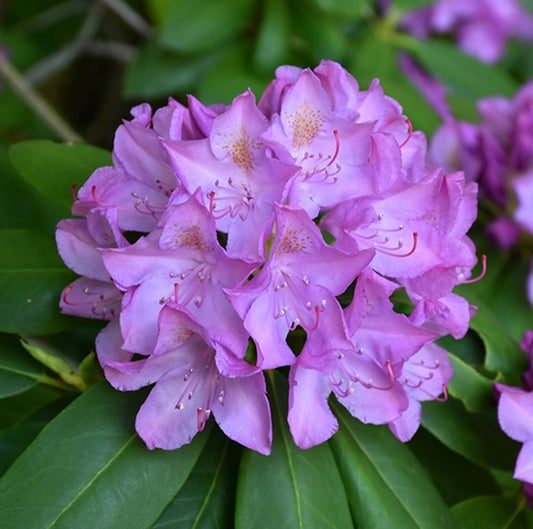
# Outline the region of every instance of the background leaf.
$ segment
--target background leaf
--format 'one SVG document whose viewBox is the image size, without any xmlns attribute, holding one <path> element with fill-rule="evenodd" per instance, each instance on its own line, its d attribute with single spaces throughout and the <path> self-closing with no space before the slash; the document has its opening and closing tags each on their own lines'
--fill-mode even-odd
<svg viewBox="0 0 533 529">
<path fill-rule="evenodd" d="M 483 467 L 509 471 L 513 468 L 518 451 L 519 445 L 504 434 L 498 424 L 495 404 L 492 411 L 484 413 L 475 413 L 467 412 L 461 403 L 451 397 L 446 403 L 431 401 L 425 402 L 423 406 L 422 421 L 423 426 L 448 447 L 473 462 Z"/>
<path fill-rule="evenodd" d="M 23 392 L 37 384 L 39 377 L 43 374 L 43 370 L 42 366 L 23 350 L 17 339 L 13 336 L 0 334 L 0 399 Z"/>
<path fill-rule="evenodd" d="M 217 428 L 213 427 L 203 451 L 197 463 L 185 484 L 151 529 L 170 529 L 180 527 L 191 529 L 230 529 L 234 527 L 234 514 L 233 510 L 240 453 L 241 447 L 229 439 Z"/>
<path fill-rule="evenodd" d="M 96 524 L 103 529 L 138 529 L 150 527 L 186 480 L 196 461 L 207 438 L 199 434 L 191 444 L 174 451 L 149 451 L 134 432 L 133 419 L 140 402 L 147 392 L 124 394 L 111 389 L 107 384 L 100 384 L 83 394 L 53 420 L 0 480 L 0 509 L 4 520 L 3 529 L 30 529 L 87 527 Z"/>
<path fill-rule="evenodd" d="M 351 527 L 352 523 L 344 487 L 329 445 L 325 443 L 308 450 L 301 450 L 294 445 L 286 422 L 286 406 L 287 382 L 280 374 L 273 374 L 269 391 L 270 399 L 273 410 L 274 437 L 271 455 L 267 457 L 247 449 L 243 454 L 238 480 L 236 511 L 236 529 L 247 529 L 253 527 L 270 527 L 280 529 L 336 529 L 342 527 Z"/>
<path fill-rule="evenodd" d="M 330 442 L 336 459 L 340 469 L 354 516 L 360 529 L 398 529 L 452 529 L 456 527 L 449 510 L 422 466 L 413 455 L 407 446 L 396 439 L 387 428 L 363 424 L 351 417 L 340 405 L 336 405 L 340 428 Z"/>
<path fill-rule="evenodd" d="M 163 47 L 183 53 L 200 52 L 208 50 L 228 41 L 237 36 L 247 23 L 255 6 L 255 0 L 196 0 L 192 2 L 175 2 L 172 8 L 167 14 L 160 28 L 159 41 Z"/>
<path fill-rule="evenodd" d="M 473 100 L 494 95 L 511 96 L 515 93 L 518 85 L 502 70 L 483 63 L 461 51 L 455 44 L 446 41 L 434 40 L 417 41 L 412 40 L 410 50 L 425 68 L 437 79 L 444 83 L 451 91 L 470 98 Z"/>
<path fill-rule="evenodd" d="M 477 529 L 482 526 L 485 529 L 526 529 L 525 521 L 520 515 L 520 511 L 526 506 L 517 504 L 510 500 L 501 496 L 478 496 L 455 505 L 452 511 L 455 518 L 460 525 L 461 529 Z"/>
<path fill-rule="evenodd" d="M 56 332 L 70 326 L 75 319 L 60 315 L 58 305 L 60 292 L 76 276 L 65 267 L 58 255 L 53 239 L 33 230 L 21 229 L 0 230 L 0 246 L 2 250 L 0 257 L 0 288 L 2 292 L 0 299 L 0 331 L 4 332 L 24 334 L 42 334 Z"/>
<path fill-rule="evenodd" d="M 31 140 L 13 145 L 9 151 L 10 160 L 26 182 L 49 199 L 66 207 L 65 216 L 69 216 L 73 200 L 72 193 L 72 186 L 80 187 L 97 167 L 111 165 L 110 153 L 103 149 L 82 143 L 74 144 L 57 143 L 47 140 Z"/>
</svg>

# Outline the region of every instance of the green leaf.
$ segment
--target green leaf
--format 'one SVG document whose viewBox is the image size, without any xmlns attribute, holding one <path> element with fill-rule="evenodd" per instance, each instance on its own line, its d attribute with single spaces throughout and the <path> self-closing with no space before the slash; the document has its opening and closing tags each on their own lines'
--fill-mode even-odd
<svg viewBox="0 0 533 529">
<path fill-rule="evenodd" d="M 13 145 L 9 151 L 9 157 L 14 166 L 27 183 L 46 197 L 66 207 L 67 216 L 73 201 L 72 192 L 72 186 L 80 187 L 96 168 L 112 164 L 110 153 L 103 149 L 82 143 L 74 144 L 57 143 L 47 140 L 31 140 Z"/>
<path fill-rule="evenodd" d="M 0 430 L 0 476 L 7 470 L 15 460 L 33 440 L 52 418 L 56 416 L 64 407 L 70 403 L 70 398 L 63 398 L 53 400 L 44 406 L 40 403 L 42 407 L 20 422 L 10 427 Z"/>
<path fill-rule="evenodd" d="M 513 524 L 520 512 L 525 506 L 525 501 L 522 505 L 518 505 L 512 501 L 502 496 L 478 496 L 459 503 L 453 507 L 452 512 L 461 529 L 478 529 L 482 527 L 484 529 L 510 529 L 513 527 L 525 527 L 522 525 L 517 525 Z"/>
<path fill-rule="evenodd" d="M 445 445 L 467 459 L 483 467 L 509 471 L 514 467 L 519 445 L 506 436 L 498 425 L 496 408 L 495 404 L 492 412 L 480 413 L 467 412 L 461 403 L 451 397 L 447 402 L 424 402 L 422 416 L 422 425 Z"/>
<path fill-rule="evenodd" d="M 2 293 L 0 300 L 0 331 L 21 334 L 44 334 L 56 332 L 70 326 L 75 319 L 64 316 L 59 313 L 58 303 L 61 291 L 75 276 L 63 264 L 57 253 L 53 238 L 32 230 L 20 229 L 0 230 L 0 286 Z"/>
<path fill-rule="evenodd" d="M 260 72 L 270 75 L 272 75 L 276 67 L 286 62 L 285 60 L 288 49 L 290 17 L 287 4 L 284 0 L 266 0 L 263 5 L 263 10 L 254 51 L 253 60 L 256 67 Z"/>
<path fill-rule="evenodd" d="M 198 435 L 192 443 L 174 451 L 149 451 L 135 433 L 133 420 L 139 404 L 146 392 L 127 394 L 117 392 L 104 383 L 93 387 L 77 399 L 49 424 L 0 480 L 0 509 L 3 519 L 3 529 L 67 529 L 96 526 L 100 529 L 142 529 L 150 527 L 182 486 L 196 462 L 207 436 Z"/>
<path fill-rule="evenodd" d="M 344 17 L 357 17 L 371 13 L 372 7 L 370 0 L 312 0 L 316 7 L 325 12 L 332 15 Z"/>
<path fill-rule="evenodd" d="M 233 528 L 234 513 L 233 509 L 240 452 L 240 448 L 226 437 L 219 429 L 213 427 L 204 449 L 186 483 L 169 505 L 151 529 L 163 529 L 177 527 L 186 527 L 192 529 L 211 529 Z"/>
<path fill-rule="evenodd" d="M 344 481 L 352 509 L 359 529 L 452 529 L 456 527 L 449 510 L 423 468 L 407 446 L 396 439 L 387 428 L 363 424 L 351 417 L 341 406 L 337 405 L 339 424 L 339 430 L 330 442 Z"/>
<path fill-rule="evenodd" d="M 128 98 L 141 97 L 167 97 L 172 94 L 189 92 L 193 89 L 200 79 L 217 61 L 220 57 L 222 51 L 216 50 L 212 53 L 189 57 L 184 57 L 172 52 L 161 49 L 156 42 L 150 41 L 138 48 L 133 58 L 127 66 L 124 84 L 124 93 Z"/>
<path fill-rule="evenodd" d="M 498 494 L 501 490 L 490 471 L 475 464 L 448 448 L 432 435 L 424 428 L 419 428 L 412 440 L 407 445 L 424 467 L 437 487 L 443 498 L 449 506 L 474 496 L 484 494 Z"/>
<path fill-rule="evenodd" d="M 462 401 L 467 410 L 474 412 L 480 412 L 488 409 L 493 402 L 493 396 L 492 391 L 493 385 L 493 381 L 483 376 L 470 365 L 457 356 L 450 353 L 449 356 L 454 372 L 448 388 L 449 394 Z"/>
<path fill-rule="evenodd" d="M 393 0 L 392 4 L 394 8 L 402 11 L 406 11 L 426 6 L 432 4 L 435 0 Z"/>
<path fill-rule="evenodd" d="M 236 529 L 260 528 L 265 526 L 280 529 L 332 529 L 352 527 L 352 522 L 342 481 L 330 447 L 325 443 L 308 450 L 302 450 L 294 445 L 286 423 L 286 406 L 287 382 L 279 375 L 273 374 L 269 391 L 273 408 L 274 438 L 271 455 L 267 457 L 248 450 L 243 453 L 239 475 L 236 510 Z"/>
<path fill-rule="evenodd" d="M 518 378 L 527 368 L 527 358 L 517 342 L 513 339 L 502 325 L 498 316 L 486 305 L 478 303 L 475 317 L 471 320 L 470 327 L 478 333 L 485 345 L 486 351 L 485 367 L 490 371 L 503 373 L 509 376 L 515 375 L 515 379 L 510 379 L 518 383 Z"/>
<path fill-rule="evenodd" d="M 16 339 L 12 336 L 5 335 L 1 337 L 0 346 L 0 398 L 5 398 L 25 391 L 37 384 L 39 378 L 43 373 L 43 368 L 24 351 Z"/>
<path fill-rule="evenodd" d="M 418 41 L 412 40 L 413 45 L 409 49 L 429 72 L 446 85 L 454 92 L 468 97 L 473 100 L 494 95 L 511 96 L 516 92 L 517 85 L 505 71 L 494 66 L 482 63 L 473 57 L 464 53 L 453 43 L 437 40 L 430 40 Z"/>
<path fill-rule="evenodd" d="M 454 372 L 448 387 L 448 393 L 463 402 L 467 410 L 475 412 L 480 412 L 494 407 L 494 399 L 492 391 L 494 381 L 476 370 L 482 366 L 485 356 L 484 344 L 474 332 L 470 331 L 462 340 L 455 340 L 449 335 L 439 339 L 438 343 L 447 350 Z"/>
<path fill-rule="evenodd" d="M 0 428 L 9 428 L 20 424 L 26 420 L 33 414 L 43 407 L 58 399 L 58 395 L 57 390 L 50 387 L 38 384 L 23 392 L 0 400 Z"/>
<path fill-rule="evenodd" d="M 197 94 L 198 98 L 206 104 L 217 103 L 223 103 L 230 104 L 235 97 L 249 87 L 256 94 L 262 93 L 269 80 L 253 73 L 251 67 L 247 61 L 247 51 L 245 45 L 232 47 L 225 50 L 221 58 L 202 79 L 198 87 Z"/>
<path fill-rule="evenodd" d="M 230 40 L 238 35 L 248 22 L 253 12 L 255 5 L 254 0 L 196 0 L 192 2 L 183 1 L 174 3 L 172 10 L 168 12 L 166 18 L 162 23 L 159 36 L 159 42 L 163 47 L 183 53 L 205 52 Z"/>
<path fill-rule="evenodd" d="M 299 37 L 294 41 L 305 51 L 306 59 L 306 65 L 314 66 L 321 60 L 325 58 L 333 60 L 342 61 L 346 57 L 348 41 L 345 34 L 342 22 L 338 17 L 333 16 L 310 9 L 304 2 L 294 2 L 292 6 L 292 19 L 294 22 L 294 37 Z M 312 64 L 308 64 L 310 60 Z"/>
</svg>

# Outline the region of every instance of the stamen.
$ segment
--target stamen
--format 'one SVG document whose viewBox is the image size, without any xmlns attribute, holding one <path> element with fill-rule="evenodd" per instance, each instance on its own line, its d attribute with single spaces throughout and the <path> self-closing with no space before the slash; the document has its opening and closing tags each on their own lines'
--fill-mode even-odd
<svg viewBox="0 0 533 529">
<path fill-rule="evenodd" d="M 77 198 L 77 185 L 76 183 L 72 183 L 71 186 L 71 192 L 74 202 Z"/>
<path fill-rule="evenodd" d="M 98 317 L 107 318 L 108 314 L 114 318 L 115 316 L 115 309 L 107 307 L 101 305 L 105 303 L 114 303 L 120 301 L 122 297 L 122 293 L 118 292 L 118 294 L 107 299 L 105 298 L 104 294 L 93 293 L 86 287 L 82 289 L 82 293 L 88 296 L 94 296 L 84 301 L 72 301 L 69 297 L 73 290 L 72 285 L 68 285 L 64 290 L 62 296 L 62 300 L 65 305 L 75 307 L 79 307 L 91 305 L 91 311 L 94 316 Z"/>
<path fill-rule="evenodd" d="M 325 156 L 320 152 L 317 156 L 317 164 L 311 171 L 306 171 L 305 176 L 306 178 L 310 178 L 320 173 L 324 173 L 324 181 L 331 178 L 333 184 L 337 181 L 336 175 L 341 171 L 341 167 L 338 163 L 333 171 L 329 170 L 336 160 L 340 150 L 340 142 L 338 130 L 333 130 L 333 133 L 335 141 L 335 148 L 333 154 Z M 309 160 L 315 158 L 316 155 L 306 152 L 303 157 L 302 161 Z M 320 167 L 318 164 L 322 159 L 328 160 L 324 166 Z"/>
<path fill-rule="evenodd" d="M 411 247 L 409 251 L 405 253 L 401 254 L 395 252 L 395 250 L 398 250 L 403 247 L 403 240 L 400 239 L 396 248 L 391 250 L 387 250 L 382 247 L 378 246 L 374 246 L 375 249 L 383 254 L 395 257 L 408 257 L 412 255 L 415 251 L 417 247 L 418 239 L 418 233 L 413 231 L 413 242 Z"/>
<path fill-rule="evenodd" d="M 409 141 L 413 134 L 413 127 L 411 122 L 408 117 L 407 119 L 406 117 L 406 121 L 409 129 L 407 138 L 399 145 L 400 149 L 404 147 L 408 141 Z"/>
<path fill-rule="evenodd" d="M 391 363 L 388 359 L 385 363 L 389 375 L 392 383 L 394 384 L 396 380 L 395 376 L 392 369 Z"/>
<path fill-rule="evenodd" d="M 205 410 L 201 407 L 197 407 L 197 424 L 198 430 L 200 433 L 204 429 L 208 419 L 209 419 L 211 412 L 210 408 Z"/>
<path fill-rule="evenodd" d="M 465 280 L 460 283 L 464 284 L 468 284 L 475 283 L 481 280 L 486 275 L 487 267 L 487 259 L 486 255 L 482 255 L 482 270 L 479 276 Z"/>
</svg>

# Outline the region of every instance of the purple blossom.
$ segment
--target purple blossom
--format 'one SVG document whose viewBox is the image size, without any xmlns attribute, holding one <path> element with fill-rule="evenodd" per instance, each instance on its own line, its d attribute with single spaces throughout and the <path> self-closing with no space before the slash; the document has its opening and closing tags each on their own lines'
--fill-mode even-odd
<svg viewBox="0 0 533 529">
<path fill-rule="evenodd" d="M 306 449 L 330 438 L 339 426 L 327 400 L 331 393 L 360 421 L 387 425 L 402 442 L 411 438 L 419 426 L 422 400 L 440 399 L 452 374 L 446 352 L 431 342 L 446 334 L 464 336 L 474 309 L 452 289 L 470 279 L 476 250 L 466 234 L 476 216 L 477 183 L 466 182 L 461 172 L 446 173 L 428 161 L 426 137 L 413 129 L 398 102 L 386 95 L 377 79 L 364 91 L 354 78 L 337 63 L 325 60 L 313 70 L 282 65 L 258 103 L 250 89 L 235 98 L 231 105 L 206 106 L 190 95 L 187 107 L 172 99 L 154 112 L 147 103 L 131 109 L 133 118 L 117 128 L 113 152 L 113 165 L 96 170 L 79 192 L 72 211 L 83 218 L 62 221 L 57 228 L 57 245 L 66 265 L 82 276 L 64 290 L 61 306 L 66 313 L 111 320 L 97 338 L 96 351 L 108 381 L 120 391 L 156 384 L 137 415 L 136 428 L 149 448 L 173 449 L 190 441 L 212 415 L 230 439 L 268 455 L 272 436 L 263 370 L 290 366 L 289 425 L 296 444 Z M 413 304 L 406 314 L 398 312 L 390 297 L 402 289 Z M 254 366 L 247 361 L 256 352 Z"/>
<path fill-rule="evenodd" d="M 120 350 L 117 326 L 107 328 L 101 333 L 99 344 L 107 342 L 103 352 L 99 348 L 99 358 L 109 382 L 122 391 L 130 391 L 155 383 L 153 388 L 137 414 L 136 430 L 149 448 L 175 449 L 190 442 L 196 433 L 203 430 L 211 414 L 228 437 L 265 455 L 269 455 L 272 436 L 271 419 L 264 378 L 260 370 L 235 357 L 224 343 L 215 340 L 207 329 L 201 325 L 180 305 L 171 302 L 161 309 L 158 320 L 158 338 L 153 353 L 145 358 L 132 360 L 132 355 Z"/>
<path fill-rule="evenodd" d="M 506 45 L 509 39 L 517 38 L 529 41 L 533 40 L 533 17 L 520 4 L 519 0 L 471 0 L 467 2 L 460 0 L 437 0 L 430 5 L 410 11 L 402 18 L 401 27 L 419 38 L 425 38 L 431 34 L 452 34 L 464 51 L 487 63 L 494 63 L 504 54 Z"/>
<path fill-rule="evenodd" d="M 66 265 L 74 271 L 82 276 L 66 287 L 61 296 L 60 306 L 63 313 L 83 317 L 109 320 L 119 315 L 122 293 L 111 281 L 100 254 L 98 248 L 126 247 L 128 243 L 118 228 L 118 215 L 116 209 L 105 210 L 95 209 L 88 213 L 84 219 L 64 219 L 58 223 L 56 233 L 56 240 L 58 251 Z"/>
<path fill-rule="evenodd" d="M 264 258 L 264 243 L 271 231 L 274 219 L 274 203 L 284 201 L 288 180 L 295 172 L 295 167 L 268 156 L 259 136 L 267 129 L 268 121 L 255 105 L 255 99 L 250 90 L 235 99 L 232 105 L 214 119 L 208 138 L 187 142 L 179 141 L 165 142 L 173 167 L 187 191 L 192 194 L 200 186 L 203 192 L 204 205 L 209 209 L 215 219 L 217 230 L 228 234 L 228 252 L 234 256 L 258 261 Z"/>
<path fill-rule="evenodd" d="M 338 305 L 335 296 L 341 294 L 368 263 L 374 253 L 369 250 L 348 254 L 327 245 L 317 227 L 303 210 L 287 206 L 275 206 L 276 234 L 270 250 L 270 256 L 260 272 L 250 282 L 239 288 L 229 291 L 233 305 L 243 320 L 245 327 L 257 345 L 258 365 L 264 369 L 293 364 L 294 355 L 285 340 L 288 332 L 300 326 L 310 334 L 333 323 Z"/>
<path fill-rule="evenodd" d="M 405 315 L 394 312 L 389 297 L 398 286 L 374 273 L 364 272 L 359 276 L 352 303 L 344 312 L 345 322 L 342 329 L 319 329 L 310 335 L 303 350 L 291 368 L 289 410 L 288 420 L 296 445 L 306 449 L 329 438 L 337 430 L 337 422 L 327 403 L 328 397 L 332 391 L 338 400 L 353 416 L 366 423 L 381 424 L 389 423 L 393 432 L 403 441 L 412 437 L 420 422 L 419 401 L 438 397 L 451 378 L 451 369 L 445 351 L 437 347 L 421 349 L 436 337 L 434 333 L 414 325 Z M 339 335 L 335 344 L 322 333 Z M 327 343 L 333 345 L 329 350 L 323 346 Z"/>
<path fill-rule="evenodd" d="M 155 230 L 128 247 L 101 250 L 105 266 L 118 288 L 126 292 L 122 306 L 120 318 L 125 349 L 142 354 L 152 351 L 157 340 L 159 312 L 167 302 L 179 303 L 202 321 L 209 321 L 214 338 L 230 336 L 234 344 L 234 351 L 244 356 L 247 339 L 242 323 L 222 290 L 226 288 L 236 288 L 256 266 L 237 259 L 229 258 L 217 240 L 213 218 L 194 195 L 185 203 L 169 207 Z"/>
</svg>

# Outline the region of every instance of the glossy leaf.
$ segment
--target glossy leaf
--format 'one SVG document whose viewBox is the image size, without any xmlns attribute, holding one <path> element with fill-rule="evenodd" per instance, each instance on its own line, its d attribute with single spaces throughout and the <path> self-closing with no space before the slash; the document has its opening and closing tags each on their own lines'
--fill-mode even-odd
<svg viewBox="0 0 533 529">
<path fill-rule="evenodd" d="M 482 527 L 484 529 L 517 529 L 526 527 L 523 523 L 519 516 L 521 511 L 526 505 L 518 505 L 512 501 L 502 496 L 477 496 L 469 499 L 454 506 L 452 512 L 455 518 L 462 529 L 477 529 Z"/>
<path fill-rule="evenodd" d="M 442 495 L 448 506 L 477 495 L 498 494 L 500 490 L 499 486 L 490 471 L 473 463 L 456 452 L 452 451 L 422 427 L 416 433 L 407 445 L 424 467 Z"/>
<path fill-rule="evenodd" d="M 447 507 L 422 466 L 409 450 L 408 445 L 403 444 L 395 438 L 386 427 L 379 427 L 363 424 L 353 418 L 337 405 L 340 429 L 330 442 L 344 481 L 351 507 L 359 529 L 391 529 L 395 528 L 410 529 L 452 529 L 456 527 Z"/>
<path fill-rule="evenodd" d="M 517 342 L 513 339 L 501 324 L 498 317 L 489 307 L 478 303 L 476 315 L 471 321 L 470 327 L 477 332 L 485 344 L 486 352 L 485 367 L 491 371 L 511 375 L 521 374 L 527 367 L 527 358 Z"/>
<path fill-rule="evenodd" d="M 504 434 L 498 424 L 495 404 L 493 410 L 483 414 L 467 412 L 461 403 L 452 398 L 445 403 L 437 402 L 426 402 L 423 407 L 422 420 L 423 426 L 449 448 L 473 462 L 486 468 L 500 469 L 509 471 L 514 467 L 519 445 Z"/>
<path fill-rule="evenodd" d="M 75 144 L 56 143 L 48 140 L 32 140 L 13 145 L 9 151 L 9 157 L 14 166 L 27 183 L 46 197 L 69 208 L 73 201 L 72 190 L 74 184 L 78 189 L 88 178 L 96 168 L 112 164 L 109 151 L 91 145 L 79 143 Z"/>
<path fill-rule="evenodd" d="M 38 384 L 23 392 L 0 400 L 0 428 L 9 428 L 21 424 L 43 407 L 57 400 L 59 396 L 56 389 L 51 387 Z"/>
<path fill-rule="evenodd" d="M 173 452 L 149 451 L 134 432 L 133 419 L 145 392 L 126 394 L 117 392 L 104 383 L 84 393 L 52 421 L 8 471 L 0 481 L 0 508 L 3 518 L 3 529 L 30 529 L 87 527 L 96 525 L 103 529 L 140 529 L 150 527 L 186 480 L 207 438 L 199 434 L 191 444 Z"/>
<path fill-rule="evenodd" d="M 0 331 L 21 334 L 45 334 L 59 331 L 71 325 L 75 319 L 60 315 L 58 307 L 59 297 L 62 290 L 75 276 L 63 264 L 57 253 L 53 238 L 32 230 L 18 229 L 0 230 L 0 286 L 2 293 L 0 300 Z"/>
<path fill-rule="evenodd" d="M 240 448 L 221 433 L 219 429 L 213 427 L 205 447 L 187 481 L 151 529 L 169 529 L 175 527 L 186 527 L 190 529 L 212 529 L 233 528 L 233 522 L 236 482 L 239 462 Z"/>
<path fill-rule="evenodd" d="M 10 396 L 23 392 L 37 384 L 39 378 L 43 373 L 43 367 L 29 356 L 22 348 L 15 338 L 10 336 L 2 336 L 0 343 L 0 398 L 4 398 Z"/>
<path fill-rule="evenodd" d="M 482 340 L 473 332 L 468 332 L 465 337 L 460 340 L 456 340 L 449 336 L 442 337 L 438 343 L 449 352 L 449 356 L 454 372 L 448 387 L 448 393 L 461 401 L 469 411 L 478 412 L 494 407 L 493 387 L 494 377 L 490 377 L 479 371 L 484 362 L 485 356 L 485 349 Z"/>
<path fill-rule="evenodd" d="M 44 405 L 36 399 L 35 404 L 42 406 L 27 417 L 20 420 L 15 424 L 9 427 L 0 430 L 0 476 L 1 476 L 47 424 L 51 420 L 70 403 L 71 397 L 64 397 L 62 398 L 56 398 Z M 1 401 L 0 406 L 5 402 Z"/>
<path fill-rule="evenodd" d="M 255 4 L 254 0 L 196 0 L 192 2 L 175 2 L 171 11 L 167 15 L 160 28 L 159 41 L 163 47 L 183 53 L 192 53 L 206 51 L 232 39 L 239 34 L 248 21 L 253 11 Z"/>
<path fill-rule="evenodd" d="M 279 375 L 273 375 L 269 393 L 273 411 L 274 429 L 274 438 L 271 455 L 267 457 L 248 450 L 243 453 L 238 482 L 236 512 L 236 529 L 248 529 L 254 527 L 270 527 L 280 529 L 336 529 L 342 527 L 353 527 L 344 487 L 330 447 L 327 443 L 318 446 L 308 450 L 302 450 L 294 445 L 286 421 L 286 404 L 287 382 Z"/>
</svg>

